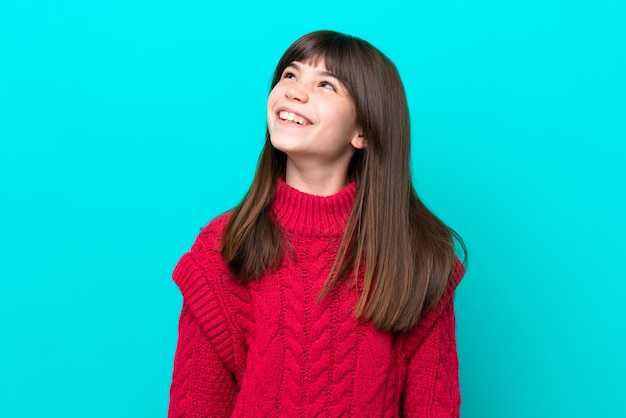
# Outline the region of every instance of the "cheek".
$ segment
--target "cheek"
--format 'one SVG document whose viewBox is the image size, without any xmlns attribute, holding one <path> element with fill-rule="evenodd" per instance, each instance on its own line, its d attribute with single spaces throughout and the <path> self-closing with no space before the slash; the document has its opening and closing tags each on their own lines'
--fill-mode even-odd
<svg viewBox="0 0 626 418">
<path fill-rule="evenodd" d="M 274 108 L 280 96 L 278 89 L 274 88 L 270 93 L 267 100 L 266 118 L 267 120 L 268 129 L 270 129 L 270 134 L 274 127 Z"/>
<path fill-rule="evenodd" d="M 343 132 L 350 131 L 354 130 L 356 123 L 356 117 L 354 109 L 349 106 L 342 106 L 338 107 L 334 107 L 333 109 L 328 109 L 327 116 L 328 120 L 332 120 L 334 126 L 339 130 Z"/>
<path fill-rule="evenodd" d="M 271 110 L 275 101 L 272 96 L 271 93 L 268 97 L 267 102 L 267 112 L 268 114 L 271 113 Z"/>
<path fill-rule="evenodd" d="M 267 104 L 268 110 L 272 108 L 280 96 L 281 95 L 279 86 L 277 84 L 271 91 L 268 97 Z"/>
</svg>

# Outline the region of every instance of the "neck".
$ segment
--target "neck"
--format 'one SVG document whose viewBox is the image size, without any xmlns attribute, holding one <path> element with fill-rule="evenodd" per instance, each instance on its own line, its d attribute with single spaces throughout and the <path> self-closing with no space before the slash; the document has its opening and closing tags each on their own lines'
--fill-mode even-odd
<svg viewBox="0 0 626 418">
<path fill-rule="evenodd" d="M 320 196 L 330 196 L 342 190 L 349 182 L 347 174 L 347 167 L 339 170 L 335 167 L 304 167 L 288 159 L 286 167 L 285 183 L 295 189 L 308 194 Z"/>
<path fill-rule="evenodd" d="M 296 232 L 300 234 L 327 235 L 342 235 L 353 207 L 357 189 L 355 182 L 350 183 L 338 193 L 328 196 L 313 195 L 293 188 L 280 178 L 277 182 L 275 198 L 271 205 L 275 218 L 281 229 L 286 232 Z"/>
</svg>

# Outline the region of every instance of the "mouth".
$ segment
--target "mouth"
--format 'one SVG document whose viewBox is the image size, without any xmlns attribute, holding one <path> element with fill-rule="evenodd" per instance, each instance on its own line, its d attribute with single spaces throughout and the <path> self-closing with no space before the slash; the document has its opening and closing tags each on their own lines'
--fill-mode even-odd
<svg viewBox="0 0 626 418">
<path fill-rule="evenodd" d="M 283 121 L 297 125 L 304 126 L 312 123 L 307 119 L 302 116 L 292 112 L 284 110 L 277 111 L 278 118 Z"/>
</svg>

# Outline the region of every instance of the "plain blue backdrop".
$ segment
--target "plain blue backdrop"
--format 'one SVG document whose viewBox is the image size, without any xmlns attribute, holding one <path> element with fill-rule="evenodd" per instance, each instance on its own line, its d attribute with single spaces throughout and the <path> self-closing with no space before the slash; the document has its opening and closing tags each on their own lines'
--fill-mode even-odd
<svg viewBox="0 0 626 418">
<path fill-rule="evenodd" d="M 463 417 L 471 418 L 564 417 L 613 417 L 622 414 L 626 392 L 625 235 L 626 8 L 622 1 L 519 1 L 359 2 L 323 1 L 300 3 L 238 1 L 232 4 L 197 1 L 113 1 L 108 2 L 4 0 L 0 7 L 0 415 L 4 417 L 165 417 L 181 299 L 169 275 L 204 223 L 237 203 L 249 186 L 265 131 L 265 102 L 274 65 L 293 39 L 315 29 L 335 29 L 367 39 L 396 62 L 407 89 L 413 125 L 413 166 L 418 192 L 430 207 L 465 238 L 470 252 L 469 270 L 456 295 Z"/>
</svg>

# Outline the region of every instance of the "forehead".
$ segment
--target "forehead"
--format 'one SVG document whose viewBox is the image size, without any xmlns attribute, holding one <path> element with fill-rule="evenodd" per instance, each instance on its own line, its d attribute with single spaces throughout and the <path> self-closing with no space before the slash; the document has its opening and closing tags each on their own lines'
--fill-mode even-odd
<svg viewBox="0 0 626 418">
<path fill-rule="evenodd" d="M 327 69 L 323 60 L 319 60 L 315 63 L 308 61 L 293 61 L 288 64 L 286 68 L 293 68 L 299 71 L 310 71 L 316 73 L 317 75 L 328 76 L 338 78 L 335 74 L 328 70 Z"/>
<path fill-rule="evenodd" d="M 341 55 L 340 51 L 335 51 L 335 53 L 321 45 L 314 45 L 309 48 L 296 48 L 286 54 L 285 66 L 286 66 L 293 62 L 297 62 L 309 65 L 315 67 L 319 67 L 336 73 L 335 67 L 340 59 L 334 55 Z"/>
<path fill-rule="evenodd" d="M 321 49 L 315 48 L 310 49 L 306 49 L 296 50 L 292 51 L 291 57 L 289 57 L 291 62 L 299 62 L 307 64 L 312 66 L 316 66 L 320 64 L 324 65 L 328 52 Z"/>
</svg>

